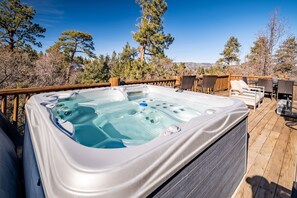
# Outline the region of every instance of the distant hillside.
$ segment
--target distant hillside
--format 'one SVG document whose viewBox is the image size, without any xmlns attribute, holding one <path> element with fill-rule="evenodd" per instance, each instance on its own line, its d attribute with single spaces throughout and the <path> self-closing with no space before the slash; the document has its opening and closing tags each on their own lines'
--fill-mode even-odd
<svg viewBox="0 0 297 198">
<path fill-rule="evenodd" d="M 198 67 L 210 67 L 214 64 L 212 63 L 202 63 L 188 62 L 184 62 L 187 68 L 193 70 L 194 70 Z"/>
</svg>

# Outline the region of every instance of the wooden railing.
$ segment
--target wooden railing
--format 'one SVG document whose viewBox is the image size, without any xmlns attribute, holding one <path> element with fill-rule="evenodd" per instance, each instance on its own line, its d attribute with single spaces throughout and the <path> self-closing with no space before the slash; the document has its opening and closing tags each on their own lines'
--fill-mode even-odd
<svg viewBox="0 0 297 198">
<path fill-rule="evenodd" d="M 20 113 L 18 111 L 23 110 L 24 105 L 32 95 L 39 93 L 51 92 L 58 91 L 63 91 L 81 89 L 104 87 L 123 85 L 142 84 L 147 84 L 161 86 L 168 86 L 172 87 L 180 83 L 180 77 L 175 77 L 170 79 L 150 80 L 144 80 L 130 81 L 120 82 L 118 78 L 111 78 L 108 83 L 87 84 L 69 85 L 58 86 L 36 87 L 27 88 L 11 89 L 6 89 L 0 90 L 1 106 L 1 111 L 6 115 L 11 118 L 12 122 L 17 125 L 19 117 L 24 118 L 24 112 Z M 215 92 L 220 91 L 228 90 L 230 87 L 230 81 L 242 79 L 243 75 L 223 75 L 218 77 L 214 88 Z M 201 85 L 203 77 L 201 76 L 196 78 L 193 86 L 192 91 L 201 91 Z M 260 78 L 273 78 L 270 76 L 244 76 L 251 82 L 255 81 Z M 297 85 L 295 82 L 294 91 L 294 100 L 297 100 Z"/>
<path fill-rule="evenodd" d="M 229 75 L 219 75 L 217 79 L 214 87 L 214 91 L 221 91 L 228 90 L 228 86 L 229 82 L 228 84 Z M 192 90 L 193 91 L 197 92 L 201 92 L 201 86 L 203 78 L 203 76 L 198 76 L 194 82 L 194 84 Z"/>
<path fill-rule="evenodd" d="M 230 80 L 241 80 L 243 76 L 244 77 L 245 77 L 249 80 L 258 80 L 260 78 L 265 78 L 270 79 L 274 77 L 270 76 L 256 76 L 242 75 L 231 75 L 230 78 L 231 76 Z"/>
<path fill-rule="evenodd" d="M 246 77 L 249 84 L 253 84 L 254 85 L 256 81 L 258 81 L 259 78 L 263 78 L 270 79 L 274 77 L 272 76 L 255 76 L 239 75 L 231 75 L 230 78 L 230 80 L 240 80 L 244 77 Z"/>
<path fill-rule="evenodd" d="M 228 90 L 229 86 L 229 75 L 221 75 L 223 76 L 218 76 L 217 80 L 216 81 L 214 89 L 215 91 L 219 91 Z"/>
</svg>

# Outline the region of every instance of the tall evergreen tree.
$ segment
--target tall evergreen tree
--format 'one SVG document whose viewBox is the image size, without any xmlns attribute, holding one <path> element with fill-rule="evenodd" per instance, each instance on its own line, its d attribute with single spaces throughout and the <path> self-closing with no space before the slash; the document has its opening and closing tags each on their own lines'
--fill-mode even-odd
<svg viewBox="0 0 297 198">
<path fill-rule="evenodd" d="M 269 43 L 266 37 L 262 36 L 261 36 L 254 42 L 254 46 L 251 47 L 251 51 L 249 55 L 247 55 L 248 64 L 250 68 L 248 69 L 253 71 L 250 73 L 253 73 L 255 75 L 266 75 L 267 73 L 265 70 L 265 65 L 267 62 L 268 57 L 266 56 L 269 56 L 268 50 L 269 52 Z"/>
<path fill-rule="evenodd" d="M 276 72 L 280 72 L 283 74 L 290 73 L 293 69 L 293 68 L 297 66 L 297 42 L 295 37 L 289 37 L 281 44 L 275 55 L 276 59 L 276 65 L 275 70 Z"/>
<path fill-rule="evenodd" d="M 119 62 L 119 57 L 118 55 L 114 50 L 111 56 L 111 59 L 109 65 L 111 72 L 111 77 L 122 77 L 122 75 L 123 71 L 121 66 Z"/>
<path fill-rule="evenodd" d="M 66 80 L 68 84 L 71 72 L 71 71 L 74 61 L 75 54 L 78 53 L 82 53 L 86 54 L 90 57 L 95 57 L 95 54 L 93 53 L 94 47 L 93 39 L 91 35 L 87 33 L 82 32 L 78 31 L 71 30 L 63 32 L 59 38 L 59 42 L 57 43 L 60 47 L 60 48 L 68 58 L 69 64 L 67 71 Z"/>
<path fill-rule="evenodd" d="M 233 36 L 231 36 L 227 42 L 224 46 L 225 46 L 225 48 L 222 53 L 219 54 L 223 56 L 223 58 L 218 59 L 218 62 L 223 63 L 224 66 L 229 66 L 233 63 L 236 62 L 236 64 L 239 64 L 240 60 L 239 57 L 239 53 L 241 45 L 238 41 L 238 39 Z"/>
<path fill-rule="evenodd" d="M 84 73 L 83 71 L 82 78 L 82 83 L 92 83 L 107 82 L 110 77 L 109 67 L 108 64 L 110 60 L 111 59 L 107 56 L 101 55 L 99 57 L 93 60 L 85 66 Z"/>
<path fill-rule="evenodd" d="M 10 51 L 14 51 L 15 48 L 31 48 L 28 43 L 41 47 L 43 45 L 37 41 L 37 38 L 42 38 L 44 37 L 43 33 L 47 30 L 43 28 L 38 24 L 32 22 L 33 19 L 36 13 L 34 9 L 27 5 L 20 2 L 20 0 L 5 0 L 0 3 L 0 43 L 3 45 L 8 44 Z"/>
<path fill-rule="evenodd" d="M 164 50 L 169 48 L 169 44 L 170 46 L 175 39 L 169 34 L 165 35 L 163 31 L 164 27 L 163 26 L 163 19 L 162 17 L 165 13 L 167 9 L 167 3 L 163 0 L 136 0 L 136 1 L 142 9 L 141 13 L 142 13 L 141 21 L 137 24 L 138 32 L 133 33 L 133 37 L 135 41 L 139 43 L 140 60 L 143 62 L 145 59 L 145 55 L 151 55 L 159 57 L 164 57 L 165 55 Z"/>
<path fill-rule="evenodd" d="M 125 43 L 127 44 L 123 47 L 122 53 L 121 51 L 116 57 L 111 59 L 111 76 L 116 77 L 118 77 L 122 79 L 135 79 L 139 71 L 138 70 L 135 63 L 136 63 L 137 49 L 131 47 L 129 43 Z M 114 58 L 117 61 L 113 61 Z M 111 56 L 114 57 L 114 54 Z"/>
<path fill-rule="evenodd" d="M 136 56 L 138 55 L 137 51 L 138 50 L 133 47 L 131 47 L 129 43 L 126 43 L 126 44 L 123 49 L 123 50 L 119 55 L 120 64 L 122 68 L 122 76 L 126 79 L 130 79 L 131 76 L 133 79 L 133 75 L 135 75 L 136 71 L 135 64 Z"/>
</svg>

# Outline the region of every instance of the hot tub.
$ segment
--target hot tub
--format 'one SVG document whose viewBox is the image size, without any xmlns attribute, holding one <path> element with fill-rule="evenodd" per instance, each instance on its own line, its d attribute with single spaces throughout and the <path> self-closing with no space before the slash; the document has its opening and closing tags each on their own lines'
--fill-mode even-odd
<svg viewBox="0 0 297 198">
<path fill-rule="evenodd" d="M 247 147 L 247 117 L 248 109 L 244 103 L 235 99 L 185 91 L 179 92 L 171 88 L 143 85 L 135 85 L 64 92 L 46 93 L 32 96 L 26 105 L 26 119 L 27 117 L 24 151 L 24 167 L 27 197 L 123 197 L 140 197 L 149 196 L 153 197 L 194 196 L 204 197 L 219 196 L 231 196 L 246 171 Z"/>
</svg>

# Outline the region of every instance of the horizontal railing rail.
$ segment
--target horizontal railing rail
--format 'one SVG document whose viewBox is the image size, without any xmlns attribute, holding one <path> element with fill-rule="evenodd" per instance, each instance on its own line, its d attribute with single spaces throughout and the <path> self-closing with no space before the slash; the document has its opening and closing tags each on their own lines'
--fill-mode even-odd
<svg viewBox="0 0 297 198">
<path fill-rule="evenodd" d="M 269 79 L 274 77 L 272 76 L 257 76 L 243 75 L 230 75 L 232 81 L 233 80 L 239 80 L 243 78 L 241 77 L 247 77 L 247 79 L 251 79 L 255 80 L 261 78 L 268 78 Z"/>
<path fill-rule="evenodd" d="M 130 81 L 126 81 L 122 84 L 128 85 L 137 84 L 148 84 L 160 86 L 168 86 L 173 87 L 176 83 L 176 78 L 172 79 L 167 79 L 151 80 L 140 80 Z"/>
<path fill-rule="evenodd" d="M 231 75 L 230 78 L 230 80 L 240 80 L 244 77 L 246 77 L 248 82 L 248 84 L 255 85 L 258 79 L 261 78 L 270 79 L 274 77 L 272 76 L 257 76 L 241 75 Z"/>
<path fill-rule="evenodd" d="M 110 83 L 96 83 L 92 84 L 82 84 L 68 85 L 54 86 L 38 87 L 22 88 L 8 89 L 4 89 L 0 90 L 0 96 L 10 95 L 27 94 L 32 94 L 50 92 L 59 91 L 63 91 L 79 89 L 97 88 L 100 87 L 106 87 L 110 86 Z"/>
</svg>

